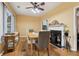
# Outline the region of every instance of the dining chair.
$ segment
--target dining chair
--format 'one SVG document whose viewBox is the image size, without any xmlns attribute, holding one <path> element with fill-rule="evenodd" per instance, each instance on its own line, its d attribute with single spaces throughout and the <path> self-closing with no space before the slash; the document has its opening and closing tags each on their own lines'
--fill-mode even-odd
<svg viewBox="0 0 79 59">
<path fill-rule="evenodd" d="M 33 55 L 33 50 L 35 46 L 35 44 L 34 46 L 35 42 L 38 38 L 38 36 L 36 32 L 28 32 L 27 37 L 27 49 L 28 47 L 27 53 L 30 48 L 31 55 Z"/>
<path fill-rule="evenodd" d="M 46 49 L 49 57 L 49 46 L 50 40 L 49 42 L 50 36 L 50 32 L 48 31 L 40 31 L 39 34 L 38 42 L 36 43 L 35 44 L 38 51 L 38 56 L 39 54 L 39 52 L 42 48 L 43 50 Z"/>
</svg>

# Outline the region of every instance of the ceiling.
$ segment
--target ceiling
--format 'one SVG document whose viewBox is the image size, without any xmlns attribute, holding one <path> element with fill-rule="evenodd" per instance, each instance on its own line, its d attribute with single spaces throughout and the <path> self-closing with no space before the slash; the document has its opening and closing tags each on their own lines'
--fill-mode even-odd
<svg viewBox="0 0 79 59">
<path fill-rule="evenodd" d="M 41 7 L 44 8 L 44 11 L 40 11 L 42 12 L 36 14 L 31 11 L 33 10 L 29 9 L 26 9 L 26 7 L 31 7 L 33 5 L 28 2 L 9 2 L 11 6 L 12 6 L 16 13 L 16 14 L 20 15 L 24 15 L 35 16 L 41 16 L 48 12 L 48 11 L 52 10 L 58 6 L 58 5 L 62 3 L 60 2 L 45 2 L 45 5 Z M 16 7 L 18 6 L 19 8 Z M 19 7 L 19 6 L 20 6 L 21 7 Z"/>
</svg>

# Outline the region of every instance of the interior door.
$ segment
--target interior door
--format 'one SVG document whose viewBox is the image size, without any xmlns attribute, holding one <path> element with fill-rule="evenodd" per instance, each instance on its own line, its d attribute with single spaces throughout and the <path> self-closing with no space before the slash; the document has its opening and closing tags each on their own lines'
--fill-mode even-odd
<svg viewBox="0 0 79 59">
<path fill-rule="evenodd" d="M 79 50 L 79 8 L 77 8 L 76 13 L 76 17 L 77 25 L 76 23 L 77 27 L 77 50 Z"/>
</svg>

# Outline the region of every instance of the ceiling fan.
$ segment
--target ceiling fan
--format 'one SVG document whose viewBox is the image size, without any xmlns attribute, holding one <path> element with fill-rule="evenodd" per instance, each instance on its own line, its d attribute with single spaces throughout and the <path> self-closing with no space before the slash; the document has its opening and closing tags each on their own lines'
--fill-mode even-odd
<svg viewBox="0 0 79 59">
<path fill-rule="evenodd" d="M 42 3 L 36 2 L 29 2 L 34 6 L 32 7 L 26 7 L 26 9 L 30 9 L 30 8 L 34 9 L 38 9 L 39 10 L 44 11 L 44 8 L 41 8 L 41 6 L 45 5 L 45 2 L 40 2 Z"/>
</svg>

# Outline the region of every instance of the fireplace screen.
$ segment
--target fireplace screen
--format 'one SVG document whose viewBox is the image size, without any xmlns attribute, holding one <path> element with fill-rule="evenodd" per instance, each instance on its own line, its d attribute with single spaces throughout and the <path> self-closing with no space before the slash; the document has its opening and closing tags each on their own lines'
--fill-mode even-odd
<svg viewBox="0 0 79 59">
<path fill-rule="evenodd" d="M 61 31 L 51 30 L 51 38 L 50 39 L 51 43 L 59 47 L 61 47 Z"/>
</svg>

